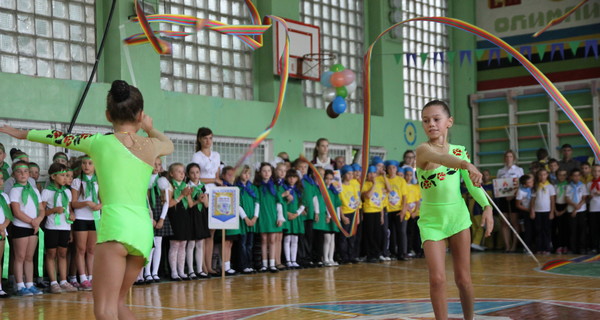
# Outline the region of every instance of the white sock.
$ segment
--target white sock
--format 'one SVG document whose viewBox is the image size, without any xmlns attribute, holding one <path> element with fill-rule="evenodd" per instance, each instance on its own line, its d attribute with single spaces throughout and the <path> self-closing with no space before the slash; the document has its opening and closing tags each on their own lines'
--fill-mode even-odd
<svg viewBox="0 0 600 320">
<path fill-rule="evenodd" d="M 61 280 L 59 284 L 60 285 L 62 286 L 63 285 L 67 283 L 67 281 L 65 280 Z"/>
<path fill-rule="evenodd" d="M 81 282 L 88 281 L 88 279 L 87 275 L 84 274 L 79 276 L 79 281 Z"/>
<path fill-rule="evenodd" d="M 177 272 L 180 276 L 180 277 L 185 275 L 184 271 L 186 254 L 186 249 L 185 251 L 187 241 L 181 241 L 177 257 Z"/>
<path fill-rule="evenodd" d="M 151 258 L 150 259 L 150 260 L 143 269 L 144 269 L 144 275 L 147 276 L 151 275 L 151 266 L 152 262 Z M 150 253 L 149 257 L 151 257 L 153 256 L 155 249 L 156 248 L 152 248 Z"/>
<path fill-rule="evenodd" d="M 25 284 L 22 282 L 18 283 L 17 284 L 17 289 L 19 290 L 23 288 L 25 288 Z"/>
<path fill-rule="evenodd" d="M 143 269 L 141 270 L 140 271 L 137 277 L 137 281 L 143 280 L 144 279 L 143 276 Z"/>
<path fill-rule="evenodd" d="M 329 260 L 330 262 L 334 262 L 334 258 L 333 260 L 335 249 L 335 234 L 331 233 L 329 234 L 330 238 L 330 242 L 329 255 Z"/>
<path fill-rule="evenodd" d="M 269 259 L 269 266 L 271 267 L 275 267 L 275 259 Z"/>
<path fill-rule="evenodd" d="M 169 264 L 171 271 L 171 276 L 172 278 L 176 278 L 178 277 L 177 270 L 177 260 L 179 248 L 180 241 L 172 240 L 170 242 L 169 257 L 168 255 Z"/>
<path fill-rule="evenodd" d="M 225 271 L 230 270 L 230 261 L 226 261 L 225 263 L 224 261 Z"/>
<path fill-rule="evenodd" d="M 204 240 L 196 240 L 195 249 L 196 247 L 195 255 L 195 259 L 198 273 L 202 273 L 203 271 L 203 267 L 204 247 Z"/>
<path fill-rule="evenodd" d="M 88 275 L 88 281 L 92 281 L 93 280 L 93 276 L 92 275 Z"/>
<path fill-rule="evenodd" d="M 69 276 L 68 278 L 69 282 L 75 282 L 77 281 L 77 277 L 75 276 Z"/>
<path fill-rule="evenodd" d="M 34 283 L 32 282 L 26 282 L 25 285 L 26 288 L 30 288 L 34 286 Z"/>
<path fill-rule="evenodd" d="M 194 260 L 195 241 L 191 240 L 193 241 L 187 241 L 186 250 L 186 262 L 188 270 L 188 274 L 194 272 L 193 264 Z"/>
<path fill-rule="evenodd" d="M 162 252 L 162 237 L 154 237 L 154 245 L 155 247 L 153 252 L 151 264 L 152 264 L 152 275 L 157 275 L 160 264 Z"/>
<path fill-rule="evenodd" d="M 268 260 L 264 259 L 262 260 L 262 264 L 265 268 L 266 267 L 268 266 L 267 262 L 268 264 Z"/>
<path fill-rule="evenodd" d="M 327 263 L 328 262 L 330 261 L 328 259 L 329 255 L 329 247 L 330 249 L 329 242 L 330 240 L 327 233 L 325 235 L 324 233 L 323 251 L 323 262 Z"/>
<path fill-rule="evenodd" d="M 298 249 L 298 241 L 299 237 L 297 235 L 293 235 L 291 239 L 290 250 L 290 257 L 292 262 L 296 262 Z"/>
<path fill-rule="evenodd" d="M 291 238 L 294 236 L 290 235 L 288 235 L 284 237 L 283 247 L 285 256 L 287 262 L 292 262 L 291 257 L 290 252 L 291 254 L 291 247 L 290 249 L 291 243 Z"/>
<path fill-rule="evenodd" d="M 53 285 L 57 284 L 58 286 L 58 282 L 56 281 L 51 281 L 50 285 L 52 286 Z"/>
</svg>

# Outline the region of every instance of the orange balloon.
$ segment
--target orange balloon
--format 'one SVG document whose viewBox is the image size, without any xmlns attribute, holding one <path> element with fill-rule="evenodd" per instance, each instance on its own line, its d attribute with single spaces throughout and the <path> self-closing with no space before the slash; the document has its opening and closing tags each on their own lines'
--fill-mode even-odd
<svg viewBox="0 0 600 320">
<path fill-rule="evenodd" d="M 345 85 L 346 79 L 345 75 L 341 72 L 336 72 L 331 75 L 330 81 L 333 87 L 341 87 Z"/>
</svg>

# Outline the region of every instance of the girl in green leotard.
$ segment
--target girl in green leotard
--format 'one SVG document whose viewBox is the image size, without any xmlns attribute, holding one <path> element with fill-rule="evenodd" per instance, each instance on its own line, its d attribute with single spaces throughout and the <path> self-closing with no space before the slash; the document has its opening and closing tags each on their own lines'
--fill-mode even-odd
<svg viewBox="0 0 600 320">
<path fill-rule="evenodd" d="M 453 122 L 448 106 L 443 102 L 435 100 L 424 105 L 422 112 L 422 126 L 429 140 L 416 148 L 417 160 L 417 172 L 423 199 L 418 223 L 429 271 L 430 294 L 436 319 L 447 319 L 445 256 L 447 238 L 453 257 L 455 281 L 459 290 L 464 319 L 471 320 L 473 316 L 474 297 L 470 272 L 470 232 L 469 228 L 471 224 L 469 212 L 460 194 L 460 174 L 473 198 L 484 208 L 482 224 L 486 229 L 486 236 L 489 236 L 493 228 L 492 210 L 483 190 L 479 187 L 483 176 L 470 162 L 463 146 L 450 145 L 447 141 L 448 131 Z"/>
<path fill-rule="evenodd" d="M 157 156 L 170 154 L 173 150 L 173 144 L 165 135 L 153 128 L 152 119 L 143 113 L 143 98 L 139 90 L 123 81 L 119 80 L 113 82 L 107 97 L 106 119 L 112 123 L 114 134 L 105 135 L 101 134 L 66 134 L 56 130 L 32 131 L 19 130 L 8 126 L 1 127 L 0 131 L 19 139 L 24 139 L 81 151 L 89 155 L 95 164 L 98 181 L 100 197 L 103 203 L 102 214 L 97 230 L 98 243 L 95 249 L 93 294 L 94 302 L 94 312 L 97 319 L 134 319 L 134 315 L 125 304 L 126 295 L 149 256 L 152 247 L 153 233 L 153 225 L 147 201 L 147 192 L 154 161 Z M 137 134 L 140 129 L 145 131 L 149 137 L 144 137 Z"/>
</svg>

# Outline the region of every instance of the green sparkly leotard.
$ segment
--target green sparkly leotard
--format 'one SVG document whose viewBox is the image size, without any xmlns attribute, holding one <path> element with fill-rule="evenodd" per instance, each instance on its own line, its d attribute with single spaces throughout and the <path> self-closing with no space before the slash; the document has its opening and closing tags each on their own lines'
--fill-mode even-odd
<svg viewBox="0 0 600 320">
<path fill-rule="evenodd" d="M 67 134 L 54 130 L 31 130 L 27 136 L 27 140 L 58 146 L 83 152 L 87 154 L 92 158 L 96 171 L 99 187 L 99 193 L 103 204 L 101 217 L 97 232 L 97 243 L 115 241 L 124 245 L 130 255 L 143 256 L 148 261 L 153 242 L 153 228 L 147 203 L 147 190 L 153 168 L 128 150 L 114 135 L 90 134 Z"/>
<path fill-rule="evenodd" d="M 425 170 L 417 168 L 416 172 L 418 177 L 422 195 L 422 201 L 420 211 L 420 218 L 418 221 L 422 242 L 423 243 L 428 240 L 437 241 L 445 239 L 471 226 L 470 214 L 460 191 L 461 175 L 470 193 L 477 202 L 483 207 L 489 204 L 488 200 L 483 192 L 481 188 L 474 187 L 471 181 L 467 170 L 461 169 L 449 168 L 441 165 L 437 168 L 432 170 Z M 449 145 L 449 153 L 463 160 L 470 161 L 464 147 L 457 145 Z"/>
</svg>

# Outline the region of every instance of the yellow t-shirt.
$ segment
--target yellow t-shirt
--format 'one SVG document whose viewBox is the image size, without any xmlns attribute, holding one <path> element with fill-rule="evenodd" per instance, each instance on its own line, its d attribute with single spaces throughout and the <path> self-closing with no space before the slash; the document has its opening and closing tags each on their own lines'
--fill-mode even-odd
<svg viewBox="0 0 600 320">
<path fill-rule="evenodd" d="M 350 183 L 356 186 L 359 191 L 360 189 L 360 182 L 356 179 L 352 179 L 351 178 Z"/>
<path fill-rule="evenodd" d="M 392 190 L 386 197 L 388 205 L 387 207 L 389 212 L 393 212 L 402 210 L 404 203 L 402 203 L 402 197 L 407 195 L 408 191 L 407 190 L 407 185 L 406 180 L 398 176 L 393 177 L 395 178 L 388 178 L 388 181 Z"/>
<path fill-rule="evenodd" d="M 408 205 L 408 208 L 411 210 L 416 206 L 421 199 L 421 193 L 420 188 L 418 184 L 407 184 L 407 196 L 406 200 Z"/>
<path fill-rule="evenodd" d="M 363 210 L 365 213 L 369 213 L 382 212 L 385 198 L 384 190 L 385 186 L 381 181 L 382 180 L 375 179 L 375 185 L 371 197 L 363 200 Z M 374 182 L 366 181 L 363 186 L 362 193 L 365 194 L 372 188 Z"/>
<path fill-rule="evenodd" d="M 342 184 L 342 191 L 339 195 L 342 204 L 341 207 L 341 212 L 344 214 L 348 214 L 353 213 L 359 208 L 361 203 L 360 200 L 359 187 L 355 184 L 350 182 L 349 184 Z"/>
</svg>

